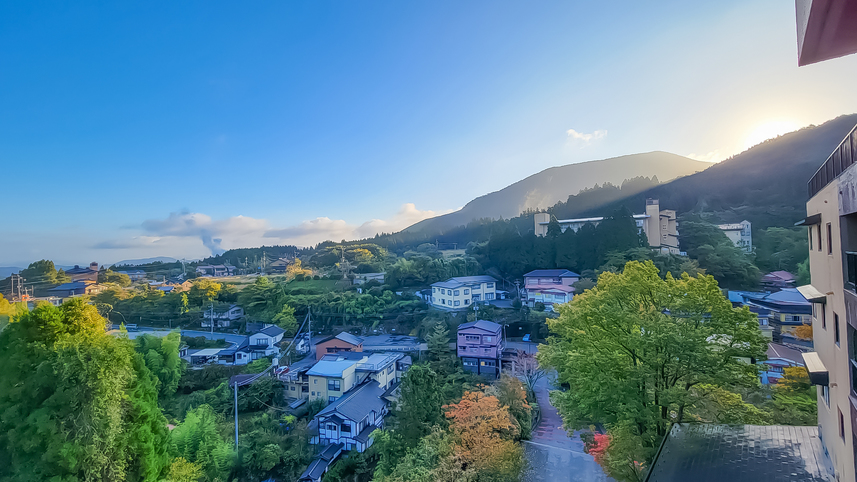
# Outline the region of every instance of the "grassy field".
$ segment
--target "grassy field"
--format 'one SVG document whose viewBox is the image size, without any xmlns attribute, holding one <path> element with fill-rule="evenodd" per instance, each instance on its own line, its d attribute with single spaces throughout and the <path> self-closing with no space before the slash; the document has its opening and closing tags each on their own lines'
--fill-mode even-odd
<svg viewBox="0 0 857 482">
<path fill-rule="evenodd" d="M 307 280 L 303 281 L 291 281 L 286 285 L 290 289 L 301 288 L 310 290 L 323 291 L 332 291 L 337 289 L 338 280 Z"/>
</svg>

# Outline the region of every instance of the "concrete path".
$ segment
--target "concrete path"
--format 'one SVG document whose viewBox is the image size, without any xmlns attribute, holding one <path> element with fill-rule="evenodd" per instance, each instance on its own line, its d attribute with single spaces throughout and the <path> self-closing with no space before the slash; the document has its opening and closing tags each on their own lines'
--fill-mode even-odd
<svg viewBox="0 0 857 482">
<path fill-rule="evenodd" d="M 571 436 L 564 430 L 559 412 L 549 402 L 550 381 L 545 376 L 536 385 L 536 396 L 542 411 L 541 423 L 533 430 L 532 440 L 524 442 L 529 467 L 522 478 L 523 482 L 592 482 L 611 481 L 592 457 L 586 454 L 583 449 L 583 444 L 577 431 Z"/>
</svg>

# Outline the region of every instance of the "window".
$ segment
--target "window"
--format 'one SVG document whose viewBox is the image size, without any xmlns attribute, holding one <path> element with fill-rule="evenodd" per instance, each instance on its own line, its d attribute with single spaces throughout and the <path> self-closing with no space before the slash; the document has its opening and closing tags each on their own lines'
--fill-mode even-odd
<svg viewBox="0 0 857 482">
<path fill-rule="evenodd" d="M 491 350 L 490 348 L 484 348 L 483 350 L 484 354 L 490 354 Z"/>
<path fill-rule="evenodd" d="M 342 432 L 349 433 L 351 432 L 351 426 L 350 422 L 343 422 L 340 428 Z"/>
<path fill-rule="evenodd" d="M 309 391 L 309 387 L 307 386 L 302 386 L 301 388 L 301 392 L 304 393 L 308 392 Z"/>
<path fill-rule="evenodd" d="M 793 315 L 791 318 L 793 319 L 790 321 L 799 322 L 801 321 L 801 316 L 799 315 Z"/>
<path fill-rule="evenodd" d="M 496 361 L 494 360 L 484 360 L 481 362 L 481 366 L 490 367 L 495 367 L 496 365 Z"/>
<path fill-rule="evenodd" d="M 446 304 L 446 300 L 445 299 L 441 299 L 441 304 L 444 305 Z"/>
<path fill-rule="evenodd" d="M 445 289 L 441 289 L 441 294 L 445 294 L 444 295 L 446 294 L 446 290 Z"/>
<path fill-rule="evenodd" d="M 387 370 L 387 374 L 389 374 L 393 372 L 394 368 L 394 367 L 392 364 Z"/>
<path fill-rule="evenodd" d="M 336 431 L 337 428 L 335 424 L 329 423 L 330 424 L 326 424 L 326 429 L 330 431 Z"/>
<path fill-rule="evenodd" d="M 460 291 L 458 290 L 454 290 L 453 294 L 454 296 L 458 296 L 460 293 Z"/>
<path fill-rule="evenodd" d="M 319 380 L 315 379 L 313 381 L 314 384 L 317 384 L 317 381 Z"/>
<path fill-rule="evenodd" d="M 817 250 L 820 251 L 822 250 L 822 241 L 821 226 L 819 223 L 817 226 L 816 224 L 817 242 Z"/>
<path fill-rule="evenodd" d="M 472 342 L 479 342 L 480 338 L 478 335 L 465 335 L 465 341 Z"/>
<path fill-rule="evenodd" d="M 491 342 L 492 342 L 493 338 L 492 336 L 484 336 L 483 339 L 486 343 Z"/>
<path fill-rule="evenodd" d="M 455 300 L 454 302 L 454 306 L 458 306 L 460 305 L 460 301 L 459 300 Z"/>
<path fill-rule="evenodd" d="M 337 380 L 328 380 L 328 390 L 335 391 L 340 391 L 341 387 L 341 380 L 335 379 Z"/>
<path fill-rule="evenodd" d="M 467 347 L 465 346 L 459 346 L 459 348 L 458 346 L 459 350 L 466 351 Z"/>
<path fill-rule="evenodd" d="M 838 412 L 839 424 L 839 436 L 844 439 L 845 435 L 845 426 L 844 417 L 841 411 L 841 409 L 837 408 Z"/>
<path fill-rule="evenodd" d="M 811 226 L 808 230 L 808 238 L 809 250 L 811 251 L 813 248 L 813 241 L 812 230 Z"/>
<path fill-rule="evenodd" d="M 329 396 L 329 401 L 328 399 L 329 403 L 335 402 L 334 401 L 338 398 L 334 396 L 333 396 Z"/>
<path fill-rule="evenodd" d="M 827 223 L 826 227 L 827 229 L 827 239 L 828 255 L 832 255 L 833 252 L 832 229 L 831 223 Z"/>
<path fill-rule="evenodd" d="M 827 329 L 826 322 L 826 305 L 822 304 L 820 308 L 821 310 L 821 315 L 822 327 L 823 329 Z"/>
<path fill-rule="evenodd" d="M 466 299 L 465 298 L 464 303 L 465 305 L 469 305 L 470 304 L 470 300 Z"/>
<path fill-rule="evenodd" d="M 315 396 L 315 392 L 314 391 L 310 393 L 312 394 L 310 395 Z"/>
<path fill-rule="evenodd" d="M 488 282 L 490 283 L 486 283 L 486 288 L 494 288 L 494 283 L 492 282 Z"/>
<path fill-rule="evenodd" d="M 469 289 L 464 289 L 463 291 L 465 292 L 462 294 L 467 295 L 469 294 Z"/>
<path fill-rule="evenodd" d="M 834 313 L 834 340 L 836 345 L 840 347 L 840 334 L 839 319 L 838 314 Z"/>
<path fill-rule="evenodd" d="M 464 360 L 463 361 L 463 365 L 473 367 L 478 366 L 476 360 L 470 359 L 466 359 Z"/>
<path fill-rule="evenodd" d="M 825 385 L 821 387 L 822 395 L 822 397 L 825 403 L 828 408 L 830 407 L 829 390 L 829 386 Z"/>
<path fill-rule="evenodd" d="M 291 391 L 296 391 L 296 387 L 294 386 L 292 386 L 290 387 Z"/>
<path fill-rule="evenodd" d="M 433 289 L 432 287 L 432 292 L 436 293 L 438 289 L 435 286 Z M 811 247 L 810 248 L 811 250 Z"/>
</svg>

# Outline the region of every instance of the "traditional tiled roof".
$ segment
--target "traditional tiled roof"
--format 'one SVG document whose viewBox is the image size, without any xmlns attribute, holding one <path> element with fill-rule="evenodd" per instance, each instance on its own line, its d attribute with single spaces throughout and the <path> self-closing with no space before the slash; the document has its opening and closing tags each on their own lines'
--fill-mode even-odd
<svg viewBox="0 0 857 482">
<path fill-rule="evenodd" d="M 259 331 L 261 333 L 273 337 L 275 337 L 284 333 L 285 333 L 285 330 L 275 325 L 271 325 Z"/>
<path fill-rule="evenodd" d="M 338 399 L 333 402 L 319 413 L 319 417 L 330 416 L 336 414 L 355 422 L 361 421 L 373 411 L 380 414 L 386 406 L 386 401 L 381 398 L 385 391 L 385 389 L 379 386 L 377 382 L 373 380 L 369 381 L 351 390 Z"/>
</svg>

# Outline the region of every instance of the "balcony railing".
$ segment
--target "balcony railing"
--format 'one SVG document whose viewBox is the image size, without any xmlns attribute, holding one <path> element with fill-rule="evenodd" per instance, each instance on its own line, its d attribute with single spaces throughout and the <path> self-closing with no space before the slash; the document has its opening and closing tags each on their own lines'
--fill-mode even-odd
<svg viewBox="0 0 857 482">
<path fill-rule="evenodd" d="M 857 161 L 857 127 L 856 125 L 816 172 L 808 183 L 808 192 L 810 199 L 822 189 L 835 179 L 846 169 Z"/>
</svg>

